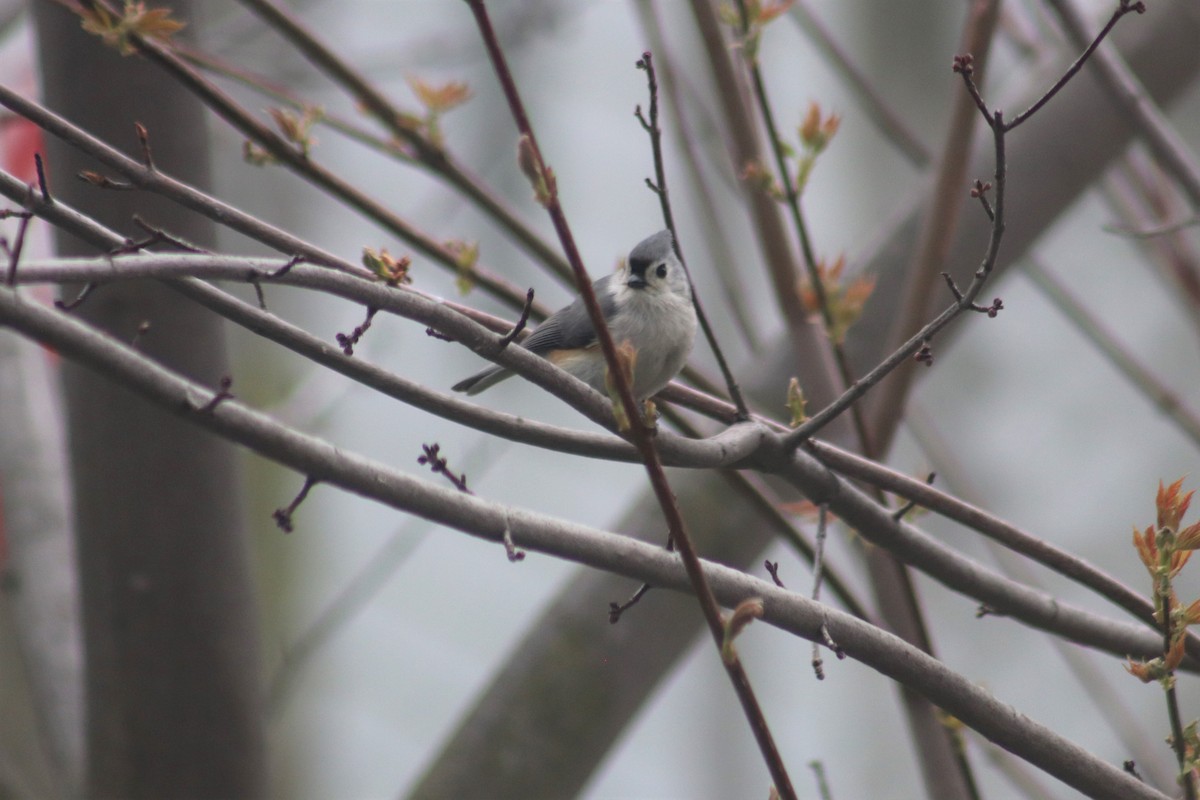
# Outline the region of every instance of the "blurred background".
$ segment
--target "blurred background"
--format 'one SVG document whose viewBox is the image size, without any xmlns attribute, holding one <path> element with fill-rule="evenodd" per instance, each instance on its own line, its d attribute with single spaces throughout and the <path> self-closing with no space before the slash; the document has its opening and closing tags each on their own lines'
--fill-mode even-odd
<svg viewBox="0 0 1200 800">
<path fill-rule="evenodd" d="M 1106 225 L 1146 227 L 1195 215 L 1137 145 L 1067 204 L 1052 209 L 1033 245 L 984 291 L 1004 299 L 998 318 L 969 315 L 936 343 L 933 368 L 922 369 L 887 464 L 919 478 L 936 469 L 938 485 L 1091 561 L 1143 592 L 1149 581 L 1130 544 L 1130 526 L 1150 524 L 1159 479 L 1195 486 L 1198 438 L 1151 399 L 1155 390 L 1118 368 L 1088 333 L 1083 314 L 1188 409 L 1200 408 L 1197 303 L 1170 275 L 1195 274 L 1196 226 L 1175 235 L 1171 251 L 1107 231 Z M 270 516 L 300 489 L 301 476 L 243 454 L 263 650 L 270 797 L 304 799 L 405 797 L 539 615 L 579 578 L 579 568 L 534 553 L 516 566 L 495 546 L 319 485 L 296 514 L 296 532 L 283 536 Z M 634 62 L 649 48 L 686 115 L 664 107 L 666 163 L 684 253 L 736 372 L 761 364 L 785 330 L 723 138 L 726 132 L 690 9 L 681 2 L 505 0 L 490 7 L 586 264 L 594 277 L 612 269 L 637 241 L 662 227 L 658 200 L 645 186 L 654 162 L 633 108 L 647 103 L 646 78 Z M 803 202 L 819 257 L 846 256 L 848 274 L 880 267 L 899 220 L 921 207 L 931 173 L 879 128 L 812 32 L 815 19 L 932 159 L 938 155 L 961 80 L 950 72 L 969 5 L 956 0 L 895 3 L 809 1 L 796 4 L 764 32 L 760 62 L 781 129 L 791 140 L 810 102 L 841 117 L 840 131 L 813 171 Z M 295 427 L 430 481 L 416 457 L 434 441 L 479 496 L 616 531 L 646 489 L 641 467 L 577 459 L 499 440 L 404 406 L 229 326 L 237 396 Z M 287 5 L 315 32 L 402 107 L 419 110 L 412 82 L 465 81 L 473 97 L 441 120 L 446 146 L 550 243 L 554 232 L 515 162 L 515 130 L 466 5 L 435 0 L 298 0 Z M 1143 772 L 1171 775 L 1166 714 L 1159 690 L 1130 679 L 1117 660 L 1073 647 L 1074 667 L 1050 639 L 1008 619 L 976 619 L 977 603 L 916 576 L 940 659 L 1002 699 L 1113 764 L 1131 757 L 1122 735 L 1146 742 L 1158 760 Z M 819 796 L 809 762 L 819 762 L 835 798 L 910 799 L 924 791 L 894 685 L 859 663 L 828 659 L 823 683 L 812 677 L 808 642 L 756 625 L 738 643 L 801 797 Z M 652 694 L 586 784 L 584 799 L 766 797 L 769 779 L 710 642 L 698 639 Z M 575 294 L 437 178 L 318 124 L 313 157 L 439 241 L 478 242 L 480 261 L 555 308 Z M 213 194 L 353 262 L 365 246 L 408 254 L 408 245 L 276 166 L 249 166 L 238 133 L 209 114 Z M 362 119 L 356 104 L 237 2 L 193 4 L 196 46 L 283 86 L 333 115 Z M 989 103 L 1008 109 L 1051 82 L 1075 52 L 1042 2 L 1005 2 L 982 89 Z M 483 365 L 468 349 L 427 337 L 422 326 L 381 314 L 357 351 L 358 356 L 441 391 Z M 984 740 L 965 737 L 984 797 L 1074 797 L 1071 789 L 997 754 Z M 312 293 L 273 287 L 270 310 L 329 340 L 361 323 L 362 308 Z M 1 3 L 0 71 L 6 84 L 36 89 L 35 40 L 24 3 Z M 477 399 L 489 407 L 572 428 L 591 424 L 531 384 L 510 380 Z M 477 289 L 462 297 L 452 274 L 417 255 L 412 268 L 414 287 L 507 317 L 515 314 Z M 1187 145 L 1200 144 L 1200 94 L 1190 73 L 1165 111 Z M 981 537 L 929 514 L 917 523 L 942 541 L 990 565 L 998 558 Z M 829 560 L 867 597 L 853 533 L 835 529 Z M 1033 578 L 1067 602 L 1116 617 L 1106 603 L 1059 577 L 1038 569 Z M 789 547 L 768 549 L 790 587 L 807 593 L 811 572 Z M 1151 29 L 1190 4 L 1166 0 L 1121 27 Z M 1036 116 L 1019 136 L 1077 138 L 1082 150 L 1093 130 L 1041 128 Z M 1143 177 L 1161 203 L 1137 205 L 1121 187 L 1128 173 Z M 1200 686 L 1189 676 L 1179 682 L 1185 720 L 1200 715 Z M 218 81 L 255 111 L 277 103 L 237 82 Z M 787 372 L 758 404 L 783 420 Z M 219 251 L 260 255 L 264 248 L 223 230 Z M 1020 215 L 1018 181 L 1054 183 L 1056 172 L 1020 173 L 1014 161 L 1013 214 Z M 1080 3 L 1096 30 L 1114 4 Z M 699 340 L 692 363 L 716 375 L 713 357 Z M 39 223 L 31 247 L 49 247 Z M 1180 594 L 1200 587 L 1185 571 Z M 974 270 L 980 250 L 955 269 Z"/>
</svg>

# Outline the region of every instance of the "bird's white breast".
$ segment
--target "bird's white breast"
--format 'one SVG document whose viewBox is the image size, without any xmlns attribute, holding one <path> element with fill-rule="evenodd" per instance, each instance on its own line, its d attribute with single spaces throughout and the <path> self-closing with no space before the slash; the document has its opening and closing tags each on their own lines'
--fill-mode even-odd
<svg viewBox="0 0 1200 800">
<path fill-rule="evenodd" d="M 697 321 L 690 297 L 676 293 L 634 289 L 620 283 L 617 288 L 616 304 L 621 310 L 613 319 L 610 325 L 615 343 L 629 342 L 637 351 L 634 379 L 634 395 L 640 399 L 648 398 L 664 388 L 682 368 L 690 353 L 695 337 Z"/>
</svg>

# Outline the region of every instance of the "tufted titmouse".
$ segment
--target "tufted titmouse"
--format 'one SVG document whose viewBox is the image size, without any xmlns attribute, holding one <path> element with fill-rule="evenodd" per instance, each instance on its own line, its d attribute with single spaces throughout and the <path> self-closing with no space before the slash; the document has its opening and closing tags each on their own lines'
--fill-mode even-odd
<svg viewBox="0 0 1200 800">
<path fill-rule="evenodd" d="M 697 325 L 688 278 L 674 251 L 671 231 L 663 230 L 640 242 L 629 254 L 628 262 L 614 273 L 596 280 L 592 285 L 615 344 L 629 343 L 636 351 L 633 392 L 636 398 L 644 401 L 664 388 L 684 365 L 692 347 Z M 604 393 L 607 366 L 583 300 L 579 299 L 549 316 L 521 345 Z M 515 374 L 506 368 L 493 367 L 455 384 L 452 390 L 474 395 Z"/>
</svg>

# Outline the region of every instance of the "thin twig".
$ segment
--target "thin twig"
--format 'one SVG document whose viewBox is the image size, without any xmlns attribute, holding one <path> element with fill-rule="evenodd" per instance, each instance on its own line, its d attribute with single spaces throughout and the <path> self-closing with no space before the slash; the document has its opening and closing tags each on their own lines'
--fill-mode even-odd
<svg viewBox="0 0 1200 800">
<path fill-rule="evenodd" d="M 748 165 L 764 163 L 759 132 L 753 123 L 754 115 L 746 100 L 741 80 L 734 66 L 731 47 L 723 34 L 715 5 L 707 2 L 691 2 L 690 6 L 701 35 L 707 59 L 715 81 L 722 120 L 728 127 L 733 172 L 740 177 Z M 773 298 L 788 329 L 790 339 L 797 354 L 816 341 L 807 322 L 808 315 L 796 289 L 799 274 L 790 240 L 780 217 L 777 200 L 740 179 L 737 186 L 744 194 L 773 291 Z"/>
<path fill-rule="evenodd" d="M 821 588 L 826 575 L 825 556 L 825 546 L 828 517 L 828 506 L 822 503 L 818 508 L 818 524 L 816 542 L 816 556 L 814 560 L 814 577 L 811 597 L 814 602 L 819 602 Z M 847 657 L 844 651 L 831 636 L 827 619 L 821 623 L 819 640 L 814 640 L 812 644 L 812 667 L 818 680 L 824 680 L 823 661 L 820 655 L 820 646 L 824 646 L 831 650 L 840 661 Z"/>
<path fill-rule="evenodd" d="M 6 275 L 6 283 L 9 287 L 16 285 L 17 271 L 25 241 L 27 231 L 31 220 L 34 216 L 32 212 L 18 212 L 7 216 L 14 216 L 18 218 L 17 232 L 11 246 L 6 240 L 0 239 L 0 243 L 8 256 L 8 265 Z"/>
<path fill-rule="evenodd" d="M 828 506 L 822 503 L 818 508 L 818 516 L 815 554 L 813 570 L 814 574 L 811 598 L 814 602 L 819 602 L 821 586 L 823 578 L 825 545 L 827 530 Z M 820 654 L 820 645 L 815 640 L 812 645 L 812 667 L 818 680 L 824 680 L 823 663 Z M 827 638 L 829 633 L 822 627 L 823 632 Z"/>
<path fill-rule="evenodd" d="M 609 616 L 609 620 L 610 624 L 617 624 L 620 620 L 625 611 L 637 604 L 642 598 L 652 587 L 649 583 L 642 583 L 629 599 L 622 603 L 618 603 L 614 602 L 610 603 Z"/>
<path fill-rule="evenodd" d="M 1138 137 L 1163 170 L 1187 195 L 1193 208 L 1200 207 L 1200 164 L 1186 141 L 1174 129 L 1165 114 L 1157 107 L 1156 102 L 1122 58 L 1110 48 L 1099 48 L 1093 58 L 1096 78 L 1114 103 L 1135 130 Z M 1067 0 L 1046 0 L 1059 18 L 1070 40 L 1077 43 L 1087 40 L 1087 24 L 1082 14 Z M 1121 0 L 1110 22 L 1110 26 L 1128 12 L 1145 13 L 1144 3 Z"/>
<path fill-rule="evenodd" d="M 842 342 L 834 335 L 836 324 L 826 288 L 816 258 L 807 224 L 800 206 L 800 188 L 792 178 L 787 163 L 786 148 L 775 121 L 775 115 L 768 97 L 765 82 L 758 64 L 754 58 L 747 56 L 746 60 L 759 112 L 766 130 L 775 163 L 778 179 L 783 188 L 785 201 L 800 244 L 805 269 L 827 337 L 842 387 L 850 387 L 854 382 L 854 376 Z M 853 428 L 864 453 L 870 456 L 876 453 L 861 407 L 852 404 L 850 410 Z M 737 0 L 743 36 L 748 35 L 751 22 L 745 0 Z"/>
<path fill-rule="evenodd" d="M 149 240 L 137 249 L 143 248 L 155 243 L 167 243 L 179 251 L 195 253 L 207 253 L 206 249 L 190 243 L 159 228 L 151 225 L 135 213 L 132 218 L 133 223 L 146 232 L 150 236 Z"/>
<path fill-rule="evenodd" d="M 278 508 L 272 513 L 272 517 L 279 528 L 285 533 L 290 533 L 294 532 L 293 514 L 309 493 L 321 480 L 310 475 L 305 478 L 302 488 L 288 506 L 282 508 Z"/>
<path fill-rule="evenodd" d="M 369 329 L 375 316 L 380 309 L 368 306 L 366 310 L 364 321 L 354 328 L 350 334 L 336 333 L 335 339 L 345 356 L 354 356 L 354 348 Z"/>
<path fill-rule="evenodd" d="M 987 198 L 987 192 L 991 190 L 992 184 L 976 179 L 974 182 L 970 191 L 970 196 L 975 199 L 978 199 L 989 221 L 994 221 L 994 211 L 990 203 Z"/>
<path fill-rule="evenodd" d="M 963 311 L 972 305 L 995 265 L 1005 227 L 1004 204 L 1007 169 L 1005 143 L 1005 134 L 1018 124 L 1026 121 L 1066 84 L 1119 19 L 1138 5 L 1121 0 L 1124 11 L 1119 10 L 1067 73 L 1040 100 L 1020 115 L 1016 123 L 1006 123 L 1001 110 L 989 111 L 972 77 L 972 60 L 969 55 L 955 56 L 953 69 L 962 77 L 966 89 L 976 103 L 982 115 L 992 131 L 995 166 L 994 188 L 995 194 L 991 232 L 985 255 L 970 284 L 959 300 L 935 318 L 865 376 L 854 383 L 834 402 L 793 431 L 785 440 L 787 447 L 794 448 L 854 404 L 856 400 L 919 350 Z"/>
<path fill-rule="evenodd" d="M 636 65 L 647 74 L 649 98 L 649 120 L 644 117 L 639 106 L 636 113 L 651 142 L 655 172 L 655 180 L 646 182 L 658 197 L 666 227 L 671 231 L 674 250 L 682 265 L 691 287 L 692 300 L 700 325 L 724 379 L 730 397 L 738 411 L 738 421 L 749 420 L 750 414 L 740 388 L 725 357 L 703 307 L 698 290 L 686 262 L 672 212 L 666 179 L 665 164 L 661 143 L 662 135 L 659 121 L 658 85 L 651 52 L 646 50 Z"/>
<path fill-rule="evenodd" d="M 1006 126 L 1006 130 L 1011 130 L 1024 123 L 1056 95 L 1078 72 L 1123 16 L 1131 12 L 1144 13 L 1145 9 L 1144 3 L 1119 0 L 1118 6 L 1106 24 L 1092 40 L 1076 60 L 1050 89 L 1049 89 L 1025 111 L 1015 116 Z"/>
<path fill-rule="evenodd" d="M 285 534 L 293 533 L 295 526 L 292 521 L 292 515 L 312 490 L 320 481 L 311 475 L 304 478 L 304 486 L 300 487 L 300 491 L 291 502 L 283 509 L 277 509 L 271 512 L 271 517 L 279 529 Z"/>
<path fill-rule="evenodd" d="M 936 290 L 937 275 L 948 267 L 949 252 L 960 227 L 962 186 L 969 182 L 969 161 L 980 120 L 972 97 L 967 91 L 954 94 L 944 142 L 936 160 L 933 179 L 921 217 L 918 236 L 897 302 L 898 311 L 890 326 L 888 344 L 900 341 L 912 331 L 920 328 L 929 317 L 932 299 L 940 295 Z M 886 451 L 902 419 L 920 361 L 905 361 L 879 390 L 872 404 L 872 434 L 882 453 Z M 971 63 L 976 70 L 985 69 L 988 60 L 1001 5 L 999 0 L 971 0 L 961 36 L 959 52 L 971 54 Z M 981 202 L 989 219 L 994 222 L 994 214 L 979 180 L 971 191 Z"/>
<path fill-rule="evenodd" d="M 819 800 L 834 800 L 829 786 L 826 777 L 824 766 L 822 762 L 818 760 L 812 760 L 808 765 L 813 772 L 817 784 Z"/>
<path fill-rule="evenodd" d="M 824 560 L 825 544 L 827 532 L 828 506 L 823 503 L 818 506 L 818 517 L 815 554 L 813 569 L 814 576 L 811 597 L 815 603 L 820 601 L 820 592 L 824 575 Z"/>
<path fill-rule="evenodd" d="M 1176 756 L 1178 771 L 1178 779 L 1183 786 L 1185 800 L 1197 800 L 1197 791 L 1194 772 L 1188 765 L 1189 747 L 1185 735 L 1176 688 L 1177 683 L 1174 670 L 1167 667 L 1165 676 L 1162 681 L 1171 729 L 1170 745 Z M 1161 610 L 1161 625 L 1163 640 L 1162 659 L 1165 665 L 1174 646 L 1173 627 L 1172 617 L 1175 612 L 1175 597 L 1167 569 L 1160 567 L 1161 575 L 1156 589 Z"/>
<path fill-rule="evenodd" d="M 295 266 L 304 262 L 307 259 L 301 255 L 295 255 L 277 269 L 264 276 L 268 279 L 278 279 L 289 273 Z"/>
<path fill-rule="evenodd" d="M 676 155 L 682 159 L 689 186 L 687 193 L 695 215 L 706 222 L 701 231 L 709 260 L 722 287 L 722 298 L 727 302 L 734 323 L 751 353 L 758 353 L 761 349 L 757 315 L 749 312 L 750 299 L 744 283 L 744 273 L 733 253 L 723 223 L 724 212 L 718 209 L 713 188 L 704 170 L 716 166 L 697 140 L 703 140 L 711 150 L 716 150 L 715 121 L 704 109 L 705 103 L 699 102 L 697 88 L 687 81 L 692 70 L 678 66 L 667 46 L 656 3 L 634 3 L 649 41 L 649 49 L 660 54 L 659 71 L 663 78 L 661 85 L 662 95 L 673 112 L 676 123 L 669 129 L 676 143 Z M 700 126 L 708 130 L 695 132 L 689 122 L 691 113 L 698 113 L 706 122 Z M 725 179 L 730 190 L 736 192 L 737 186 L 731 170 L 720 170 L 719 178 Z M 686 101 L 681 96 L 681 84 L 697 102 Z"/>
<path fill-rule="evenodd" d="M 99 284 L 95 282 L 89 282 L 84 284 L 74 299 L 70 301 L 65 301 L 58 299 L 54 300 L 55 307 L 65 312 L 69 312 L 74 310 L 79 307 L 96 288 Z"/>
<path fill-rule="evenodd" d="M 475 495 L 468 487 L 465 473 L 456 474 L 449 469 L 447 461 L 440 453 L 440 444 L 436 443 L 432 445 L 422 444 L 423 453 L 417 460 L 420 465 L 427 465 L 434 474 L 442 474 L 459 491 L 468 495 Z M 527 554 L 517 547 L 513 538 L 511 522 L 506 509 L 501 539 L 508 561 L 512 563 L 523 561 Z"/>
<path fill-rule="evenodd" d="M 203 216 L 288 255 L 302 254 L 309 262 L 369 278 L 373 275 L 360 265 L 351 263 L 190 186 L 158 172 L 149 170 L 142 164 L 92 136 L 57 114 L 0 84 L 0 104 L 8 108 L 74 148 L 96 159 L 135 183 L 138 188 L 164 196 Z"/>
<path fill-rule="evenodd" d="M 966 301 L 964 294 L 958 287 L 952 276 L 947 272 L 942 272 L 941 275 L 956 301 L 963 305 L 963 309 L 985 314 L 990 318 L 995 318 L 1004 307 L 1002 299 L 998 297 L 994 298 L 992 304 L 988 306 L 983 306 L 977 303 Z"/>
<path fill-rule="evenodd" d="M 526 553 L 517 547 L 513 537 L 511 525 L 506 512 L 504 527 L 501 540 L 509 563 L 516 563 L 522 561 L 526 558 Z"/>
<path fill-rule="evenodd" d="M 918 506 L 917 502 L 910 499 L 892 513 L 892 518 L 897 521 L 901 521 L 912 511 Z M 925 480 L 926 485 L 932 486 L 936 478 L 937 472 L 929 472 Z"/>
<path fill-rule="evenodd" d="M 49 204 L 53 201 L 49 188 L 42 156 L 41 153 L 34 153 L 35 168 L 43 202 Z"/>
<path fill-rule="evenodd" d="M 527 325 L 535 294 L 534 290 L 531 286 L 527 292 L 525 304 L 517 321 L 509 332 L 502 337 L 499 344 L 501 350 L 511 344 Z"/>
<path fill-rule="evenodd" d="M 130 347 L 136 350 L 140 345 L 142 340 L 153 328 L 152 323 L 148 320 L 143 320 L 138 325 L 135 331 L 134 335 L 130 341 Z"/>
<path fill-rule="evenodd" d="M 1151 239 L 1179 232 L 1191 227 L 1200 226 L 1200 217 L 1191 216 L 1187 218 L 1147 228 L 1134 229 L 1124 225 L 1116 224 L 1108 224 L 1101 226 L 1102 230 L 1115 235 L 1133 239 Z"/>
<path fill-rule="evenodd" d="M 449 482 L 459 491 L 468 494 L 473 494 L 468 487 L 465 473 L 457 475 L 448 469 L 448 462 L 440 453 L 440 444 L 436 443 L 431 445 L 423 444 L 422 448 L 423 454 L 416 459 L 419 464 L 428 466 L 433 473 L 444 475 Z"/>
<path fill-rule="evenodd" d="M 220 404 L 225 401 L 235 397 L 230 391 L 233 382 L 231 376 L 222 376 L 219 383 L 219 388 L 209 401 L 197 409 L 201 413 L 213 413 Z"/>
<path fill-rule="evenodd" d="M 144 165 L 149 169 L 153 171 L 156 169 L 149 143 L 149 135 L 145 126 L 139 122 L 135 122 L 135 130 L 140 146 Z"/>
</svg>

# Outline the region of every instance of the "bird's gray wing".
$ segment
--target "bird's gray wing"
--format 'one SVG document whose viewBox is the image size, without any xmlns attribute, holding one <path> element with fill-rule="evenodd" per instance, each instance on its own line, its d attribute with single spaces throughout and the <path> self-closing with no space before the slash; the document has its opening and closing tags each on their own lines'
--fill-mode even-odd
<svg viewBox="0 0 1200 800">
<path fill-rule="evenodd" d="M 577 298 L 574 302 L 553 314 L 537 327 L 521 345 L 542 357 L 554 350 L 587 348 L 596 342 L 595 332 L 586 308 L 581 298 Z M 610 320 L 616 307 L 609 286 L 614 275 L 610 274 L 595 281 L 593 287 L 605 319 Z"/>
</svg>

